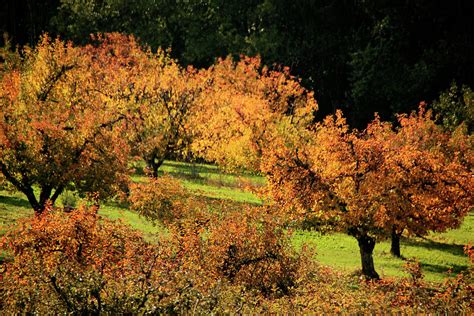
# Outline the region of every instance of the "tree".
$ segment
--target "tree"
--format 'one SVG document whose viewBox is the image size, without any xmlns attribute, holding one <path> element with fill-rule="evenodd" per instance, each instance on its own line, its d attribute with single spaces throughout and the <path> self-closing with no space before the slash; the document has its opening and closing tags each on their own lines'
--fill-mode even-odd
<svg viewBox="0 0 474 316">
<path fill-rule="evenodd" d="M 104 1 L 88 0 L 61 0 L 54 15 L 50 17 L 51 28 L 64 37 L 73 41 L 78 44 L 83 44 L 87 43 L 90 34 L 112 32 L 119 32 L 127 34 L 131 34 L 142 39 L 155 48 L 160 46 L 169 47 L 171 42 L 170 32 L 167 19 L 176 8 L 168 3 L 168 8 L 163 1 L 156 1 L 144 0 L 134 3 L 122 0 L 108 0 Z"/>
<path fill-rule="evenodd" d="M 400 127 L 395 133 L 391 124 L 381 122 L 377 117 L 364 131 L 350 130 L 339 111 L 335 117 L 330 116 L 305 133 L 289 133 L 264 155 L 264 171 L 268 174 L 269 192 L 275 202 L 288 212 L 293 219 L 313 218 L 346 232 L 357 239 L 360 251 L 363 274 L 369 278 L 379 278 L 374 266 L 372 254 L 377 240 L 388 237 L 394 232 L 399 235 L 405 228 L 409 233 L 424 234 L 431 230 L 442 231 L 460 224 L 472 205 L 472 191 L 474 184 L 470 170 L 458 160 L 458 152 L 441 149 L 449 138 L 445 133 L 439 133 L 428 113 L 421 112 L 410 116 L 399 116 Z"/>
<path fill-rule="evenodd" d="M 353 33 L 357 43 L 351 50 L 349 79 L 350 85 L 347 91 L 357 117 L 356 126 L 362 128 L 371 118 L 373 112 L 379 112 L 384 119 L 395 119 L 394 113 L 407 113 L 416 109 L 419 100 L 433 100 L 438 97 L 440 91 L 446 89 L 452 80 L 472 86 L 472 70 L 474 65 L 472 55 L 464 53 L 474 47 L 472 32 L 473 20 L 462 17 L 473 12 L 472 3 L 460 0 L 449 3 L 438 3 L 422 0 L 418 0 L 410 3 L 397 3 L 370 1 L 359 2 L 357 6 L 361 16 L 357 22 L 359 29 Z"/>
<path fill-rule="evenodd" d="M 115 186 L 120 182 L 127 171 L 128 147 L 124 134 L 130 101 L 126 93 L 128 68 L 132 67 L 130 60 L 133 56 L 133 41 L 129 38 L 111 34 L 99 40 L 100 45 L 81 48 L 44 36 L 35 49 L 24 48 L 24 56 L 20 67 L 7 72 L 1 80 L 0 101 L 0 170 L 7 181 L 26 196 L 36 214 L 42 213 L 48 201 L 54 202 L 66 188 L 82 192 L 98 192 L 101 198 L 113 194 Z"/>
<path fill-rule="evenodd" d="M 57 8 L 60 3 L 60 0 L 55 0 L 39 2 L 32 0 L 27 0 L 17 1 L 7 0 L 2 3 L 2 9 L 0 12 L 0 34 L 8 33 L 15 45 L 33 45 L 37 43 L 41 35 L 45 32 L 49 32 L 54 31 L 54 28 L 50 27 L 50 19 L 58 13 Z"/>
<path fill-rule="evenodd" d="M 186 156 L 191 142 L 190 118 L 195 102 L 200 90 L 194 77 L 196 72 L 190 67 L 184 69 L 167 56 L 165 52 L 160 50 L 155 54 L 149 54 L 148 58 L 142 62 L 146 64 L 140 75 L 140 81 L 134 88 L 136 100 L 139 104 L 137 122 L 132 140 L 135 153 L 143 157 L 153 177 L 157 177 L 159 168 L 166 159 L 175 156 Z"/>
<path fill-rule="evenodd" d="M 274 201 L 284 209 L 295 214 L 290 214 L 291 218 L 299 219 L 315 217 L 327 222 L 331 221 L 336 228 L 346 232 L 357 239 L 360 251 L 363 274 L 369 278 L 380 278 L 374 267 L 372 254 L 377 239 L 383 232 L 377 217 L 378 209 L 374 202 L 376 196 L 371 192 L 378 170 L 383 162 L 383 153 L 377 141 L 371 137 L 369 131 L 359 132 L 350 130 L 339 111 L 335 117 L 329 116 L 322 123 L 318 123 L 312 131 L 307 131 L 306 135 L 290 134 L 280 141 L 275 148 L 269 151 L 264 170 L 268 174 L 269 189 Z M 377 123 L 381 131 L 387 130 L 384 125 Z"/>
<path fill-rule="evenodd" d="M 392 224 L 392 240 L 391 253 L 400 258 L 400 236 L 405 231 L 411 235 L 425 235 L 430 231 L 442 232 L 447 229 L 459 227 L 464 217 L 472 209 L 474 183 L 472 177 L 472 170 L 473 148 L 472 138 L 459 130 L 454 132 L 447 132 L 433 120 L 431 111 L 426 111 L 423 105 L 418 112 L 407 115 L 398 115 L 399 127 L 385 143 L 386 153 L 384 168 L 380 169 L 381 201 L 387 211 L 386 220 L 386 230 L 389 231 Z"/>
<path fill-rule="evenodd" d="M 0 79 L 7 72 L 19 67 L 19 64 L 21 64 L 21 57 L 19 53 L 18 49 L 13 50 L 11 40 L 6 33 L 3 36 L 4 43 L 4 47 L 0 47 L 0 60 L 2 61 L 0 67 Z"/>
<path fill-rule="evenodd" d="M 229 169 L 244 169 L 258 171 L 260 167 L 260 160 L 264 148 L 270 145 L 274 136 L 283 124 L 306 126 L 312 122 L 317 106 L 312 93 L 302 87 L 299 81 L 289 74 L 289 69 L 285 68 L 281 71 L 273 70 L 263 67 L 259 58 L 242 57 L 239 62 L 235 62 L 230 58 L 220 60 L 213 66 L 199 73 L 203 88 L 192 119 L 193 139 L 192 149 L 195 154 Z"/>
<path fill-rule="evenodd" d="M 55 13 L 51 17 L 51 28 L 62 36 L 82 44 L 86 43 L 90 33 L 119 32 L 134 35 L 142 40 L 154 50 L 160 48 L 172 48 L 172 56 L 179 59 L 184 65 L 193 65 L 199 67 L 207 67 L 212 64 L 217 57 L 222 57 L 231 53 L 235 54 L 244 53 L 244 48 L 247 44 L 245 40 L 252 27 L 250 19 L 254 12 L 260 0 L 241 2 L 237 1 L 207 0 L 176 1 L 156 0 L 143 0 L 133 3 L 123 0 L 63 0 Z"/>
</svg>

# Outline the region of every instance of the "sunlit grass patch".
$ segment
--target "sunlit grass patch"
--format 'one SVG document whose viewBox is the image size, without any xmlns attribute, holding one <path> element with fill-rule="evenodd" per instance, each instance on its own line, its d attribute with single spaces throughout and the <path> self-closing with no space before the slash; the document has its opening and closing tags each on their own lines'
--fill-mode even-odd
<svg viewBox="0 0 474 316">
<path fill-rule="evenodd" d="M 463 245 L 473 241 L 473 235 L 468 235 L 474 224 L 474 215 L 467 216 L 462 226 L 458 229 L 441 234 L 432 234 L 427 238 L 401 238 L 401 253 L 404 258 L 416 258 L 420 261 L 426 280 L 435 281 L 442 281 L 445 277 L 454 275 L 468 268 L 469 261 L 463 250 Z M 322 235 L 316 232 L 302 231 L 296 231 L 293 237 L 294 246 L 299 247 L 305 243 L 315 246 L 316 251 L 315 258 L 322 264 L 351 273 L 360 269 L 360 258 L 358 245 L 356 239 L 344 234 L 338 233 Z M 403 268 L 405 261 L 390 255 L 390 241 L 386 240 L 377 243 L 374 252 L 374 261 L 376 269 L 382 277 L 387 276 L 407 276 Z M 440 242 L 446 235 L 450 237 L 449 242 Z"/>
<path fill-rule="evenodd" d="M 256 204 L 262 204 L 262 201 L 246 187 L 258 187 L 265 184 L 265 178 L 261 176 L 245 173 L 241 175 L 223 173 L 216 165 L 169 161 L 165 161 L 158 172 L 161 174 L 167 174 L 179 179 L 184 187 L 195 193 L 195 194 L 215 199 L 222 199 L 245 203 Z M 147 177 L 141 172 L 132 176 L 132 180 L 136 182 L 142 182 L 147 181 Z M 137 163 L 135 169 L 139 170 L 143 169 L 144 163 Z"/>
</svg>

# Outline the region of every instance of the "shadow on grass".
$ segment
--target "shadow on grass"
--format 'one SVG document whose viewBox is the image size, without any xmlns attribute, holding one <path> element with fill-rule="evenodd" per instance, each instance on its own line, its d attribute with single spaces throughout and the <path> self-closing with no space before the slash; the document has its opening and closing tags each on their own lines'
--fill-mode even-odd
<svg viewBox="0 0 474 316">
<path fill-rule="evenodd" d="M 188 174 L 209 173 L 213 173 L 218 174 L 223 172 L 217 168 L 217 166 L 179 162 L 175 161 L 165 160 L 158 170 L 158 174 L 163 174 L 163 168 L 169 167 L 175 170 L 168 172 L 169 173 L 183 173 Z M 144 176 L 146 175 L 145 170 L 146 166 L 144 162 L 140 162 L 133 165 L 135 175 Z"/>
<path fill-rule="evenodd" d="M 453 244 L 449 244 L 438 242 L 428 239 L 418 240 L 420 239 L 409 239 L 403 238 L 402 243 L 403 245 L 407 246 L 420 247 L 431 250 L 438 250 L 450 253 L 453 255 L 458 256 L 465 257 L 464 250 L 464 245 Z"/>
<path fill-rule="evenodd" d="M 130 205 L 127 201 L 123 201 L 112 199 L 111 200 L 107 200 L 101 203 L 101 206 L 115 208 L 121 210 L 129 210 L 130 206 Z"/>
<path fill-rule="evenodd" d="M 227 175 L 234 176 L 255 176 L 256 174 L 249 171 L 243 170 L 238 170 L 234 172 L 229 172 L 222 169 L 215 165 L 199 163 L 194 163 L 196 164 L 190 163 L 167 160 L 163 164 L 163 166 L 171 167 L 176 169 L 176 172 L 181 173 L 194 174 L 198 173 L 213 174 Z"/>
<path fill-rule="evenodd" d="M 452 264 L 452 263 L 444 265 L 436 264 L 432 264 L 423 262 L 421 265 L 422 265 L 422 270 L 431 272 L 432 273 L 441 274 L 439 275 L 445 274 L 445 276 L 449 276 L 448 271 L 451 271 L 452 274 L 458 274 L 464 271 L 467 271 L 468 267 L 467 265 Z"/>
<path fill-rule="evenodd" d="M 219 174 L 223 173 L 221 169 L 220 171 L 216 166 L 200 164 L 184 163 L 172 161 L 165 161 L 162 167 L 166 166 L 169 167 L 175 168 L 177 173 L 185 173 L 189 174 L 204 173 L 208 173 Z"/>
<path fill-rule="evenodd" d="M 226 198 L 217 198 L 199 194 L 194 196 L 195 201 L 199 203 L 204 207 L 205 207 L 209 210 L 215 211 L 219 212 L 224 210 L 227 211 L 240 211 L 248 207 L 252 207 L 259 206 L 257 203 L 249 202 L 238 201 Z"/>
<path fill-rule="evenodd" d="M 212 173 L 223 177 L 224 173 L 210 168 L 203 171 L 200 166 L 195 169 L 191 166 L 176 165 L 178 166 L 173 166 L 174 170 L 165 172 L 160 170 L 159 173 L 160 176 L 167 174 L 179 179 L 190 181 L 197 184 L 206 185 L 213 187 L 224 187 L 233 189 L 234 188 L 241 188 L 241 184 L 237 180 L 233 179 L 219 178 L 209 178 L 201 174 L 208 175 Z M 203 166 L 204 169 L 208 167 Z M 210 173 L 209 170 L 213 170 Z"/>
<path fill-rule="evenodd" d="M 214 165 L 210 165 L 199 163 L 190 163 L 168 160 L 166 160 L 158 171 L 158 175 L 161 176 L 167 174 L 177 178 L 194 182 L 200 184 L 220 187 L 239 188 L 243 187 L 241 182 L 239 177 L 252 177 L 257 175 L 250 172 L 242 171 L 238 173 L 227 172 Z M 139 176 L 146 176 L 144 169 L 144 165 L 140 164 L 136 164 L 134 167 L 135 168 L 134 175 Z M 247 181 L 255 186 L 262 186 L 261 183 L 253 183 L 252 179 Z M 218 175 L 218 178 L 211 177 L 211 175 Z M 235 177 L 235 179 L 229 178 L 227 176 Z"/>
<path fill-rule="evenodd" d="M 201 176 L 199 173 L 191 173 L 179 171 L 175 171 L 167 172 L 159 171 L 159 176 L 166 174 L 172 175 L 174 177 L 187 180 L 191 180 L 192 181 L 201 183 L 202 181 L 203 185 L 206 181 L 206 178 Z"/>
<path fill-rule="evenodd" d="M 0 195 L 0 204 L 4 204 L 17 207 L 29 208 L 31 207 L 28 201 L 22 198 L 12 197 L 8 196 L 4 196 Z"/>
<path fill-rule="evenodd" d="M 133 174 L 139 176 L 146 176 L 144 169 L 142 166 L 134 166 L 133 169 Z"/>
</svg>

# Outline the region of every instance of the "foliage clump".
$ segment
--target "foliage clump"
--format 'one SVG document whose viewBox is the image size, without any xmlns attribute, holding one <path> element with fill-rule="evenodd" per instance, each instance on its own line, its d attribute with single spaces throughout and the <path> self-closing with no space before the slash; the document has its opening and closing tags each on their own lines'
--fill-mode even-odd
<svg viewBox="0 0 474 316">
<path fill-rule="evenodd" d="M 281 70 L 272 70 L 262 64 L 261 59 L 257 57 L 253 58 L 243 56 L 239 61 L 235 61 L 231 58 L 220 59 L 211 67 L 199 71 L 198 78 L 201 82 L 201 90 L 195 112 L 191 120 L 193 128 L 193 137 L 192 150 L 196 155 L 230 170 L 246 169 L 259 172 L 263 152 L 267 146 L 271 146 L 274 137 L 281 125 L 298 126 L 306 126 L 311 123 L 318 108 L 312 92 L 304 88 L 298 79 L 291 75 L 287 66 Z"/>
<path fill-rule="evenodd" d="M 454 81 L 449 88 L 440 94 L 439 99 L 433 102 L 433 108 L 439 116 L 440 123 L 448 129 L 453 130 L 457 128 L 463 123 L 471 134 L 474 130 L 474 93 L 470 87 L 466 86 L 459 87 Z"/>
<path fill-rule="evenodd" d="M 130 190 L 128 198 L 130 205 L 130 209 L 147 218 L 154 221 L 166 222 L 170 222 L 185 215 L 186 211 L 187 201 L 190 197 L 190 195 L 177 179 L 167 176 L 163 176 L 158 178 L 150 178 L 146 183 L 134 183 L 130 185 Z"/>
<path fill-rule="evenodd" d="M 145 242 L 139 233 L 122 224 L 101 219 L 97 212 L 97 208 L 83 206 L 73 212 L 65 213 L 61 210 L 48 209 L 43 215 L 22 221 L 17 228 L 9 232 L 2 240 L 2 249 L 8 251 L 13 257 L 5 263 L 0 294 L 3 312 L 22 313 L 58 314 L 65 313 L 136 313 L 144 309 L 152 310 L 151 301 L 156 304 L 169 295 L 167 287 L 174 279 L 169 274 L 173 265 L 169 246 L 153 245 Z"/>
<path fill-rule="evenodd" d="M 296 283 L 304 261 L 306 257 L 296 253 L 289 242 L 289 237 L 278 221 L 267 209 L 254 207 L 239 211 L 223 210 L 224 214 L 220 216 L 213 215 L 189 218 L 173 226 L 172 230 L 182 239 L 182 245 L 192 245 L 191 248 L 183 248 L 183 253 L 189 263 L 193 265 L 198 264 L 202 273 L 207 276 L 202 278 L 215 281 L 224 280 L 230 284 L 242 286 L 247 290 L 255 291 L 266 296 L 275 296 L 289 294 Z"/>
</svg>

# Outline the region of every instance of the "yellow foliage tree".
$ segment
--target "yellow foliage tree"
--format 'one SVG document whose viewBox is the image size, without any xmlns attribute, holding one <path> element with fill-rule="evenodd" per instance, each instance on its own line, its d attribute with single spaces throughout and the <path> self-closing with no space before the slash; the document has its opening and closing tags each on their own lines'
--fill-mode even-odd
<svg viewBox="0 0 474 316">
<path fill-rule="evenodd" d="M 284 67 L 283 71 L 270 70 L 262 65 L 260 58 L 243 57 L 237 63 L 230 58 L 220 60 L 210 68 L 199 72 L 199 79 L 203 88 L 198 100 L 196 110 L 193 115 L 193 150 L 196 155 L 231 170 L 240 168 L 259 171 L 262 152 L 272 143 L 272 139 L 282 130 L 281 126 L 298 125 L 305 126 L 312 122 L 314 112 L 318 109 L 312 93 L 303 88 L 297 79 L 289 74 L 289 69 Z"/>
<path fill-rule="evenodd" d="M 137 121 L 133 140 L 135 152 L 144 159 L 153 177 L 157 177 L 159 168 L 165 159 L 180 156 L 187 156 L 191 137 L 190 126 L 190 114 L 193 109 L 199 88 L 195 79 L 195 72 L 192 68 L 184 69 L 180 66 L 163 51 L 159 49 L 157 53 L 148 55 L 146 59 L 142 60 L 144 70 L 140 74 L 140 80 L 134 88 L 136 100 L 139 105 L 137 109 Z"/>
<path fill-rule="evenodd" d="M 135 51 L 139 49 L 132 38 L 116 34 L 112 34 L 98 38 L 97 44 L 84 47 L 75 47 L 58 39 L 52 40 L 47 36 L 43 36 L 35 49 L 25 48 L 23 52 L 24 57 L 19 65 L 4 73 L 0 83 L 0 170 L 6 180 L 27 197 L 36 214 L 41 214 L 48 200 L 54 203 L 60 194 L 67 188 L 84 192 L 98 192 L 102 198 L 112 194 L 116 185 L 121 182 L 127 170 L 128 146 L 125 134 L 127 128 L 126 121 L 131 112 L 130 106 L 131 102 L 126 90 L 135 61 Z M 33 187 L 39 187 L 39 194 L 35 194 Z"/>
</svg>

